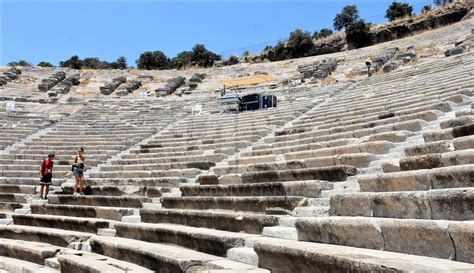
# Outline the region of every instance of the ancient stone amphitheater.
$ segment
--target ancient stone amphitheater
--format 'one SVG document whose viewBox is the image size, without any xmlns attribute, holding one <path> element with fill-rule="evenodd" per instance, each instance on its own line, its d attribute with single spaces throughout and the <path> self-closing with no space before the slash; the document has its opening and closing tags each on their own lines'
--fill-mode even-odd
<svg viewBox="0 0 474 273">
<path fill-rule="evenodd" d="M 474 272 L 474 76 L 474 53 L 469 51 L 472 41 L 473 18 L 450 26 L 393 42 L 353 51 L 284 62 L 232 66 L 198 71 L 207 75 L 193 77 L 199 85 L 184 85 L 179 96 L 162 94 L 177 75 L 189 80 L 196 71 L 76 71 L 65 69 L 22 68 L 21 73 L 4 68 L 6 80 L 1 88 L 0 161 L 0 272 Z M 216 100 L 221 80 L 256 74 L 270 74 L 278 81 L 235 89 L 241 94 L 258 91 L 278 96 L 278 107 L 236 114 L 222 113 Z M 72 196 L 71 160 L 79 146 L 85 147 L 87 195 Z M 53 185 L 47 201 L 39 198 L 39 163 L 50 151 L 56 154 Z M 320 68 L 322 59 L 338 63 L 329 80 L 307 79 L 302 84 L 299 73 L 309 64 Z M 376 65 L 371 78 L 356 72 L 364 69 L 366 59 Z"/>
</svg>

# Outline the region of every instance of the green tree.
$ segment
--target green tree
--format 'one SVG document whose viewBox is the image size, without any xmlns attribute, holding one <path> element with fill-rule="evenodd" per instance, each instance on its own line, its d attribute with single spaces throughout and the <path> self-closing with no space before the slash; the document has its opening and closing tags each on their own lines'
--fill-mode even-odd
<svg viewBox="0 0 474 273">
<path fill-rule="evenodd" d="M 96 57 L 89 57 L 84 59 L 83 59 L 81 63 L 81 69 L 102 69 L 109 68 L 109 64 L 100 60 Z"/>
<path fill-rule="evenodd" d="M 446 4 L 454 2 L 451 0 L 434 0 L 433 3 L 438 6 L 446 5 Z"/>
<path fill-rule="evenodd" d="M 408 16 L 412 16 L 413 10 L 413 6 L 407 3 L 404 3 L 395 1 L 387 8 L 385 17 L 391 21 Z"/>
<path fill-rule="evenodd" d="M 81 69 L 82 65 L 82 62 L 78 55 L 74 55 L 69 59 L 65 61 L 60 61 L 59 64 L 60 67 L 67 67 L 73 69 Z"/>
<path fill-rule="evenodd" d="M 215 61 L 220 60 L 221 58 L 222 57 L 206 49 L 206 47 L 202 44 L 196 44 L 192 49 L 191 61 L 193 65 L 196 65 L 202 67 L 211 67 Z"/>
<path fill-rule="evenodd" d="M 421 11 L 422 14 L 428 12 L 432 10 L 434 8 L 430 5 L 427 5 L 423 6 L 423 7 Z"/>
<path fill-rule="evenodd" d="M 242 54 L 244 56 L 249 56 L 250 54 L 248 50 L 244 50 Z"/>
<path fill-rule="evenodd" d="M 30 63 L 25 60 L 18 60 L 20 61 L 15 61 L 7 63 L 7 66 L 17 66 L 30 67 L 32 66 L 31 63 Z"/>
<path fill-rule="evenodd" d="M 264 46 L 266 47 L 262 50 L 264 51 L 268 51 L 272 49 L 273 47 L 270 45 L 266 45 L 268 46 Z"/>
<path fill-rule="evenodd" d="M 39 65 L 36 66 L 41 67 L 54 67 L 51 63 L 43 61 L 37 64 Z"/>
<path fill-rule="evenodd" d="M 115 62 L 116 64 L 116 69 L 120 69 L 122 70 L 127 69 L 127 60 L 125 56 L 120 56 L 120 58 L 119 56 Z"/>
<path fill-rule="evenodd" d="M 359 13 L 356 5 L 349 5 L 344 7 L 343 8 L 341 12 L 342 13 L 337 14 L 333 20 L 333 25 L 336 30 L 341 30 L 355 23 L 359 18 Z"/>
<path fill-rule="evenodd" d="M 327 28 L 324 28 L 322 29 L 318 32 L 319 31 L 315 31 L 313 35 L 313 39 L 319 39 L 324 38 L 333 34 L 333 32 L 332 30 Z"/>
<path fill-rule="evenodd" d="M 136 60 L 136 63 L 139 69 L 151 70 L 156 69 L 166 69 L 168 66 L 170 61 L 168 57 L 162 52 L 161 51 L 157 51 L 149 52 L 151 51 L 147 51 L 141 54 L 140 53 L 139 59 Z"/>
<path fill-rule="evenodd" d="M 296 58 L 306 56 L 309 51 L 314 48 L 314 44 L 312 40 L 311 34 L 309 32 L 305 32 L 300 29 L 296 29 L 295 31 L 291 32 L 287 44 L 288 49 L 290 54 L 289 58 Z"/>
<path fill-rule="evenodd" d="M 176 56 L 171 59 L 169 66 L 170 68 L 174 68 L 178 69 L 186 66 L 190 64 L 191 62 L 192 55 L 192 51 L 185 51 L 178 53 Z"/>
<path fill-rule="evenodd" d="M 365 22 L 363 19 L 359 19 L 352 24 L 348 26 L 347 27 L 345 31 L 346 33 L 346 39 L 348 43 L 357 48 L 367 46 L 371 44 L 370 33 L 370 23 Z"/>
</svg>

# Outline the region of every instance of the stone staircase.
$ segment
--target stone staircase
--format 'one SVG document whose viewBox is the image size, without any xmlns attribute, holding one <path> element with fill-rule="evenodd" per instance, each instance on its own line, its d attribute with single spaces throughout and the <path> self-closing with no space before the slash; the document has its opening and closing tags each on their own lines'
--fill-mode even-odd
<svg viewBox="0 0 474 273">
<path fill-rule="evenodd" d="M 473 227 L 474 117 L 473 113 L 474 55 L 464 54 L 394 71 L 324 92 L 324 88 L 302 93 L 294 92 L 273 109 L 237 114 L 215 114 L 192 116 L 186 110 L 192 102 L 183 100 L 171 106 L 161 100 L 139 101 L 126 100 L 91 102 L 80 110 L 39 134 L 13 146 L 0 156 L 1 184 L 0 205 L 5 225 L 0 225 L 0 268 L 7 271 L 58 272 L 412 272 L 474 272 Z M 45 202 L 35 198 L 39 160 L 49 152 L 56 152 L 54 191 Z M 78 146 L 85 147 L 87 195 L 73 196 L 69 176 L 70 160 Z"/>
</svg>

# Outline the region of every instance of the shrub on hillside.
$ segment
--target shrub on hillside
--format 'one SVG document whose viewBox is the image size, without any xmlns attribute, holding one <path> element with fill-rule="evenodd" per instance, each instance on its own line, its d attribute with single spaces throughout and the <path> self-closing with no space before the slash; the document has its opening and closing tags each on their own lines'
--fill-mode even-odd
<svg viewBox="0 0 474 273">
<path fill-rule="evenodd" d="M 413 10 L 413 6 L 407 3 L 403 3 L 395 1 L 387 8 L 385 17 L 391 21 L 393 21 L 399 18 L 407 17 L 408 16 L 412 16 Z"/>
<path fill-rule="evenodd" d="M 434 8 L 430 5 L 425 5 L 421 10 L 422 15 L 424 13 L 426 13 L 432 10 Z"/>
<path fill-rule="evenodd" d="M 221 56 L 214 53 L 208 50 L 207 49 L 203 44 L 196 44 L 192 49 L 191 59 L 191 63 L 198 66 L 203 67 L 211 67 L 214 63 L 216 61 L 220 60 Z"/>
<path fill-rule="evenodd" d="M 75 55 L 69 59 L 65 61 L 60 61 L 59 64 L 60 67 L 67 67 L 73 69 L 81 69 L 82 65 L 82 61 L 80 60 L 79 56 Z"/>
<path fill-rule="evenodd" d="M 342 13 L 337 14 L 333 20 L 333 25 L 335 30 L 341 30 L 355 23 L 359 18 L 359 12 L 356 5 L 349 5 L 344 7 L 343 8 L 341 12 Z"/>
<path fill-rule="evenodd" d="M 41 67 L 54 67 L 51 63 L 43 61 L 37 64 L 39 65 L 36 66 Z"/>
<path fill-rule="evenodd" d="M 371 41 L 370 38 L 370 23 L 365 22 L 365 20 L 361 19 L 359 19 L 352 24 L 347 27 L 345 31 L 346 33 L 346 39 L 349 44 L 353 47 L 358 48 L 370 45 Z"/>
<path fill-rule="evenodd" d="M 315 39 L 319 39 L 327 37 L 333 34 L 333 32 L 332 30 L 327 28 L 324 28 L 319 31 L 315 31 L 312 38 Z"/>
<path fill-rule="evenodd" d="M 32 65 L 28 62 L 25 60 L 19 60 L 18 62 L 16 61 L 11 62 L 7 63 L 7 66 L 16 66 L 31 67 Z"/>
<path fill-rule="evenodd" d="M 119 56 L 116 61 L 112 63 L 111 64 L 112 68 L 116 69 L 120 69 L 122 70 L 127 69 L 128 65 L 127 66 L 127 61 L 126 57 L 122 56 Z"/>
<path fill-rule="evenodd" d="M 314 48 L 314 44 L 312 40 L 311 34 L 309 32 L 305 32 L 300 29 L 296 29 L 295 31 L 291 32 L 287 43 L 287 48 L 289 55 L 287 58 L 297 58 L 307 56 L 308 53 Z"/>
<path fill-rule="evenodd" d="M 136 60 L 136 63 L 139 69 L 151 70 L 156 69 L 166 69 L 168 66 L 170 62 L 169 58 L 162 52 L 158 50 L 157 51 L 150 52 L 152 51 L 147 51 L 141 54 L 140 53 L 139 59 Z"/>
<path fill-rule="evenodd" d="M 192 52 L 190 51 L 185 51 L 178 53 L 176 56 L 172 58 L 168 67 L 178 69 L 186 66 L 190 64 L 191 62 Z"/>
</svg>

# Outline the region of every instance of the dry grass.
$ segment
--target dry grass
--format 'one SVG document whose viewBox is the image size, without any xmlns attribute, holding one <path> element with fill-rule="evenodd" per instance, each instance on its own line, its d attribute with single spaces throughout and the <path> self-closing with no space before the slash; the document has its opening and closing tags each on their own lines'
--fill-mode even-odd
<svg viewBox="0 0 474 273">
<path fill-rule="evenodd" d="M 327 77 L 322 81 L 323 86 L 324 85 L 331 85 L 336 83 L 337 82 L 334 76 L 331 75 Z"/>
<path fill-rule="evenodd" d="M 84 81 L 80 82 L 79 86 L 84 88 L 85 87 L 89 84 L 90 80 L 91 79 L 85 79 Z"/>
<path fill-rule="evenodd" d="M 374 31 L 395 26 L 396 25 L 402 24 L 409 23 L 422 20 L 427 18 L 441 14 L 447 11 L 465 5 L 460 3 L 459 3 L 455 3 L 453 4 L 449 4 L 438 8 L 434 7 L 434 8 L 424 13 L 422 13 L 412 16 L 408 16 L 394 20 L 394 21 L 382 23 L 377 25 L 373 25 L 371 28 L 371 31 Z"/>
<path fill-rule="evenodd" d="M 131 69 L 129 69 L 128 72 L 133 75 L 138 76 L 141 74 L 140 70 L 135 68 Z"/>
<path fill-rule="evenodd" d="M 345 75 L 348 80 L 352 80 L 360 76 L 361 75 L 360 73 L 360 69 L 354 68 L 350 71 L 350 72 Z"/>
<path fill-rule="evenodd" d="M 322 44 L 327 43 L 334 40 L 341 38 L 345 38 L 345 32 L 341 31 L 334 33 L 326 37 L 314 40 L 315 44 Z"/>
<path fill-rule="evenodd" d="M 415 47 L 415 51 L 417 52 L 417 58 L 425 58 L 432 57 L 438 55 L 443 54 L 443 52 L 439 46 L 433 42 L 431 42 L 431 43 L 419 45 Z"/>
</svg>

